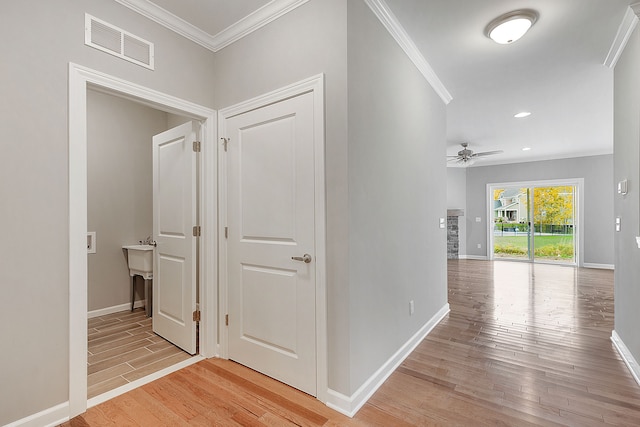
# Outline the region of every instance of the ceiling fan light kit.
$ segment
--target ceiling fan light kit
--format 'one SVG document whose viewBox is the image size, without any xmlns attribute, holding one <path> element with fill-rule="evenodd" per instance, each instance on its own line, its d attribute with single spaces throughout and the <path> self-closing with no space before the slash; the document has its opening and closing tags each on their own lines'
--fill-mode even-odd
<svg viewBox="0 0 640 427">
<path fill-rule="evenodd" d="M 463 148 L 462 150 L 458 151 L 457 155 L 448 156 L 448 162 L 454 162 L 457 164 L 461 164 L 465 166 L 469 166 L 473 165 L 478 158 L 490 155 L 499 154 L 504 152 L 502 150 L 492 151 L 476 153 L 468 148 L 468 143 L 460 143 Z"/>
<path fill-rule="evenodd" d="M 514 42 L 521 38 L 531 28 L 538 18 L 538 13 L 530 9 L 521 9 L 506 13 L 498 17 L 489 23 L 485 29 L 485 35 L 500 44 L 509 44 Z"/>
</svg>

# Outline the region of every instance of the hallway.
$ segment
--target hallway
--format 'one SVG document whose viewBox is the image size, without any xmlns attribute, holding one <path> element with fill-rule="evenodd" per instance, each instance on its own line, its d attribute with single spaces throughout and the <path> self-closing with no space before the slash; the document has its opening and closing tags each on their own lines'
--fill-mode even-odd
<svg viewBox="0 0 640 427">
<path fill-rule="evenodd" d="M 602 425 L 640 425 L 640 389 L 614 349 L 610 339 L 613 323 L 613 271 L 586 269 L 552 265 L 497 261 L 448 260 L 450 313 L 413 352 L 351 421 L 330 410 L 315 399 L 231 362 L 213 359 L 196 364 L 93 408 L 65 425 L 76 426 L 109 425 L 109 420 L 130 425 L 186 425 L 221 422 L 225 425 L 265 425 L 346 426 L 456 425 L 465 426 L 494 425 L 522 426 L 557 425 L 583 426 Z"/>
<path fill-rule="evenodd" d="M 577 268 L 554 265 L 499 261 L 448 260 L 450 314 L 430 334 L 372 398 L 369 403 L 414 425 L 440 424 L 445 425 L 580 425 L 640 425 L 640 389 L 614 348 L 610 338 L 613 327 L 613 271 Z"/>
</svg>

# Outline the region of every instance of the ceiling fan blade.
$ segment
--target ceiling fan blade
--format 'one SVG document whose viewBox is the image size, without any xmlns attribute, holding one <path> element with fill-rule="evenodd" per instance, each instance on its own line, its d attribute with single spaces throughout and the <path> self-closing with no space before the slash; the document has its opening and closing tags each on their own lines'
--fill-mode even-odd
<svg viewBox="0 0 640 427">
<path fill-rule="evenodd" d="M 491 151 L 485 152 L 475 153 L 471 156 L 475 157 L 478 157 L 492 155 L 503 153 L 503 151 L 501 150 L 497 150 L 495 151 Z"/>
<path fill-rule="evenodd" d="M 459 157 L 457 156 L 447 156 L 449 157 L 453 157 L 448 159 L 447 158 L 447 162 L 456 162 L 462 159 L 457 158 Z"/>
</svg>

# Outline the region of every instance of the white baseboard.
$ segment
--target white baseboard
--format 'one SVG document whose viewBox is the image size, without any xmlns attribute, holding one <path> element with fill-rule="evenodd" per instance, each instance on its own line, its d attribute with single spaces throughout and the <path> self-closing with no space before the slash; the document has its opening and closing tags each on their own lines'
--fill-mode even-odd
<svg viewBox="0 0 640 427">
<path fill-rule="evenodd" d="M 601 269 L 614 270 L 614 268 L 615 268 L 613 264 L 608 264 L 588 263 L 584 263 L 583 266 L 585 268 Z"/>
<path fill-rule="evenodd" d="M 487 256 L 466 255 L 461 255 L 460 257 L 459 255 L 459 259 L 478 260 L 484 260 L 484 261 L 488 260 Z"/>
<path fill-rule="evenodd" d="M 110 314 L 126 311 L 131 309 L 131 303 L 125 303 L 127 304 L 122 304 L 97 310 L 89 311 L 87 315 L 89 319 Z M 140 300 L 134 302 L 134 308 L 144 307 L 145 303 L 144 299 Z"/>
<path fill-rule="evenodd" d="M 69 402 L 65 402 L 40 412 L 10 423 L 4 427 L 43 427 L 41 426 L 51 427 L 56 426 L 69 420 Z"/>
<path fill-rule="evenodd" d="M 628 368 L 638 385 L 640 385 L 640 366 L 622 340 L 615 330 L 612 333 L 611 339 L 616 349 Z"/>
<path fill-rule="evenodd" d="M 384 382 L 409 355 L 431 331 L 450 311 L 449 304 L 445 304 L 419 331 L 415 334 L 364 383 L 357 391 L 350 396 L 328 389 L 328 398 L 326 405 L 339 412 L 352 418 Z"/>
<path fill-rule="evenodd" d="M 189 359 L 171 366 L 125 385 L 90 399 L 87 402 L 87 408 L 90 408 L 120 395 L 167 375 L 188 366 L 205 359 L 201 356 L 194 356 Z M 69 401 L 8 424 L 3 427 L 53 427 L 69 421 Z"/>
</svg>

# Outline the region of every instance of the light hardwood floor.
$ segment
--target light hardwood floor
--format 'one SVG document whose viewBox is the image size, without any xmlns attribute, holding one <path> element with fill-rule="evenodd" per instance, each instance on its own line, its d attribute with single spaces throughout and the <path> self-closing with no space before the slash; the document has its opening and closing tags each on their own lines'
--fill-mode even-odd
<svg viewBox="0 0 640 427">
<path fill-rule="evenodd" d="M 64 425 L 73 426 L 139 425 L 144 426 L 174 425 L 269 426 L 422 426 L 439 425 L 478 426 L 491 425 L 514 426 L 545 426 L 640 425 L 640 389 L 615 351 L 610 340 L 613 323 L 613 275 L 611 271 L 499 261 L 451 260 L 448 264 L 450 313 L 389 378 L 352 420 L 331 410 L 313 398 L 230 361 L 210 359 L 181 370 L 95 407 Z"/>
<path fill-rule="evenodd" d="M 88 320 L 88 397 L 91 398 L 190 358 L 190 355 L 153 333 L 152 329 L 151 318 L 146 317 L 144 309 L 137 309 L 132 312 L 128 311 L 93 318 Z"/>
</svg>

